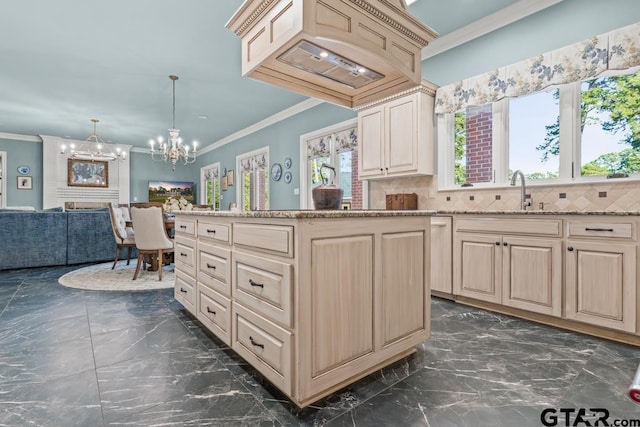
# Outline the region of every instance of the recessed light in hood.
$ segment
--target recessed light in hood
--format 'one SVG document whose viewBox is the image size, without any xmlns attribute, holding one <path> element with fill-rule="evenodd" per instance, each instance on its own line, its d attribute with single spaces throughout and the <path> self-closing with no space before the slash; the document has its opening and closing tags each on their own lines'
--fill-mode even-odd
<svg viewBox="0 0 640 427">
<path fill-rule="evenodd" d="M 375 101 L 418 86 L 421 81 L 421 49 L 437 35 L 408 13 L 405 0 L 247 0 L 226 25 L 242 38 L 242 71 L 243 75 L 280 86 L 300 93 L 352 108 Z"/>
<path fill-rule="evenodd" d="M 383 75 L 362 66 L 341 56 L 306 41 L 301 41 L 281 55 L 277 59 L 282 62 L 303 70 L 345 85 L 355 89 L 359 88 L 383 78 Z"/>
</svg>

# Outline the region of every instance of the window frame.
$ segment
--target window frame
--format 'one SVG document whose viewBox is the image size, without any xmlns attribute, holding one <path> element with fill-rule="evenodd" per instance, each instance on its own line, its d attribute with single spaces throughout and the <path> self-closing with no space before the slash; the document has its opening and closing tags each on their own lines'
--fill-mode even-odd
<svg viewBox="0 0 640 427">
<path fill-rule="evenodd" d="M 212 210 L 216 210 L 215 207 L 215 181 L 220 181 L 221 167 L 220 162 L 216 162 L 200 168 L 200 199 L 201 204 L 206 204 L 207 198 L 207 185 L 206 187 L 207 180 L 206 175 L 208 170 L 217 170 L 218 174 L 216 179 L 215 176 L 213 180 L 212 186 L 214 193 L 213 195 Z M 217 210 L 222 210 L 222 198 L 221 187 L 222 186 L 218 185 L 219 199 L 219 209 Z"/>
<path fill-rule="evenodd" d="M 265 177 L 265 193 L 267 201 L 266 210 L 270 209 L 271 204 L 270 195 L 270 169 L 271 165 L 269 155 L 270 147 L 269 145 L 247 152 L 240 154 L 236 156 L 236 194 L 236 205 L 242 212 L 243 208 L 244 190 L 243 175 L 244 171 L 242 169 L 241 164 L 242 160 L 260 155 L 264 155 L 265 161 L 266 179 Z"/>
<path fill-rule="evenodd" d="M 485 183 L 474 183 L 472 187 L 464 187 L 455 184 L 454 125 L 454 113 L 436 114 L 436 135 L 439 148 L 437 155 L 438 191 L 449 191 L 509 187 L 508 177 L 509 159 L 509 96 L 493 103 L 493 119 L 492 123 L 493 139 L 493 159 L 494 173 L 493 182 Z M 605 175 L 595 176 L 581 176 L 582 161 L 581 157 L 582 137 L 580 128 L 581 122 L 581 90 L 582 80 L 561 85 L 546 87 L 544 91 L 559 89 L 559 114 L 560 118 L 559 155 L 559 177 L 554 179 L 529 180 L 527 184 L 531 186 L 554 186 L 608 182 L 617 183 L 640 181 L 640 173 L 630 175 L 626 178 L 610 180 Z M 614 73 L 609 71 L 594 78 L 637 73 L 638 69 L 630 69 Z"/>
<path fill-rule="evenodd" d="M 299 139 L 300 190 L 300 209 L 311 209 L 313 208 L 309 162 L 307 158 L 307 141 L 327 135 L 340 132 L 357 126 L 357 117 L 301 135 Z M 361 179 L 362 183 L 362 199 L 363 209 L 368 209 L 369 205 L 368 194 L 368 180 Z M 339 154 L 335 152 L 332 145 L 330 153 L 332 159 L 337 159 Z"/>
</svg>

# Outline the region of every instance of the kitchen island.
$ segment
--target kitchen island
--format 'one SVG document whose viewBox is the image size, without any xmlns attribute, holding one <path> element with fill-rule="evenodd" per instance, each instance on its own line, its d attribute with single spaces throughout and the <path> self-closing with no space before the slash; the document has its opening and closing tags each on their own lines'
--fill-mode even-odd
<svg viewBox="0 0 640 427">
<path fill-rule="evenodd" d="M 176 262 L 175 298 L 194 316 L 297 404 L 303 407 L 415 351 L 415 346 L 430 336 L 430 217 L 433 211 L 308 211 L 213 212 L 209 211 L 176 212 L 175 258 Z"/>
</svg>

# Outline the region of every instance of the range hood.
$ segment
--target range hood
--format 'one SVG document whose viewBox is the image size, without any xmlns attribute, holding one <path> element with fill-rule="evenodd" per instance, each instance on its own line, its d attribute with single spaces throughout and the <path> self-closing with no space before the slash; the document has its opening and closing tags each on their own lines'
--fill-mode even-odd
<svg viewBox="0 0 640 427">
<path fill-rule="evenodd" d="M 411 16 L 404 0 L 246 0 L 225 26 L 242 38 L 242 75 L 283 87 L 299 93 L 351 108 L 376 101 L 418 86 L 421 82 L 421 51 L 437 34 Z"/>
</svg>

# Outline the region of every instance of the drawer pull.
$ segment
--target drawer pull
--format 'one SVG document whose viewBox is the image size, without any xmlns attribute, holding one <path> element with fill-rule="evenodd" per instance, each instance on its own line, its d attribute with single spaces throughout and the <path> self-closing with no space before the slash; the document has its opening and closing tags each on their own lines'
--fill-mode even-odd
<svg viewBox="0 0 640 427">
<path fill-rule="evenodd" d="M 571 246 L 570 246 L 566 249 L 569 249 L 567 250 L 571 252 L 574 251 L 574 248 Z"/>
<path fill-rule="evenodd" d="M 181 229 L 185 229 L 188 227 L 185 225 L 180 225 L 179 228 Z"/>
<path fill-rule="evenodd" d="M 257 343 L 250 335 L 249 339 L 252 345 L 259 348 L 264 349 L 264 345 L 262 344 Z"/>
<path fill-rule="evenodd" d="M 264 288 L 264 284 L 258 283 L 254 281 L 251 279 L 249 279 L 249 282 L 251 286 L 257 287 Z"/>
<path fill-rule="evenodd" d="M 586 229 L 585 227 L 585 231 L 589 231 L 604 232 L 612 232 L 615 230 L 612 228 L 591 228 L 587 227 Z"/>
<path fill-rule="evenodd" d="M 212 269 L 214 269 L 215 271 L 216 267 L 215 265 L 212 265 L 208 263 L 206 264 L 207 268 Z"/>
<path fill-rule="evenodd" d="M 181 287 L 180 290 L 180 292 L 185 293 L 187 293 L 187 290 L 186 290 Z"/>
<path fill-rule="evenodd" d="M 181 252 L 180 255 L 180 256 L 185 257 L 187 257 L 187 254 Z"/>
<path fill-rule="evenodd" d="M 206 229 L 207 233 L 211 233 L 215 234 L 216 232 L 216 230 L 207 229 L 207 231 Z"/>
<path fill-rule="evenodd" d="M 213 314 L 215 317 L 216 313 L 216 312 L 211 310 L 208 305 L 206 308 L 207 309 L 207 313 Z"/>
<path fill-rule="evenodd" d="M 499 246 L 500 244 L 499 240 L 498 242 L 497 240 L 495 243 L 496 246 Z"/>
</svg>

